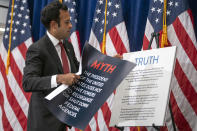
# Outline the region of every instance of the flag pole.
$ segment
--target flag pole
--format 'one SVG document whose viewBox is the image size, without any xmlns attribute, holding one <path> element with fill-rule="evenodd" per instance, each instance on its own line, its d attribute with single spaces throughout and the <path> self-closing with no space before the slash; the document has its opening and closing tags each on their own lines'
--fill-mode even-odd
<svg viewBox="0 0 197 131">
<path fill-rule="evenodd" d="M 107 0 L 106 0 L 105 7 L 105 16 L 104 29 L 103 39 L 102 46 L 102 53 L 105 54 L 106 54 L 106 26 L 107 22 L 106 24 L 107 11 Z"/>
<path fill-rule="evenodd" d="M 10 26 L 9 39 L 9 44 L 8 51 L 7 62 L 6 71 L 6 75 L 8 75 L 9 68 L 10 64 L 10 58 L 11 44 L 11 40 L 12 36 L 11 38 L 12 32 L 13 16 L 14 6 L 14 0 L 12 0 L 12 4 L 11 13 L 11 21 Z"/>
<path fill-rule="evenodd" d="M 164 0 L 164 4 L 163 17 L 163 31 L 162 35 L 161 48 L 163 48 L 163 47 L 168 45 L 167 38 L 167 29 L 166 16 L 167 2 L 167 0 Z M 176 131 L 176 126 L 175 125 L 174 118 L 172 110 L 172 108 L 170 100 L 169 101 L 169 108 L 172 121 L 172 123 L 174 131 Z"/>
<path fill-rule="evenodd" d="M 167 2 L 167 0 L 164 0 L 164 4 L 163 15 L 163 28 L 162 37 L 161 44 L 161 48 L 163 48 L 163 47 L 168 45 L 167 38 L 167 29 L 166 16 Z"/>
</svg>

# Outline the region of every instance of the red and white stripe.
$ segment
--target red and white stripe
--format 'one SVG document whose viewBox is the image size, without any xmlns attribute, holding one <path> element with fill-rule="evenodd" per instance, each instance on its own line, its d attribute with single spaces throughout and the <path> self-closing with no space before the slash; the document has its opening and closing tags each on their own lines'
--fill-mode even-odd
<svg viewBox="0 0 197 131">
<path fill-rule="evenodd" d="M 32 38 L 30 38 L 11 51 L 10 60 L 10 66 L 8 75 L 5 74 L 7 59 L 7 52 L 5 48 L 3 42 L 0 46 L 0 87 L 0 120 L 0 130 L 3 129 L 4 131 L 21 130 L 26 130 L 27 126 L 27 118 L 29 102 L 30 97 L 31 93 L 25 93 L 22 88 L 22 83 L 23 69 L 25 65 L 25 56 L 27 49 L 32 43 Z"/>
<path fill-rule="evenodd" d="M 168 39 L 168 43 L 173 46 L 177 46 L 176 63 L 174 73 L 171 84 L 171 89 L 170 100 L 177 130 L 188 131 L 192 131 L 197 130 L 197 100 L 197 63 L 197 45 L 193 26 L 194 28 L 191 12 L 192 11 L 188 10 L 180 14 L 175 20 L 172 24 L 167 27 Z M 147 21 L 144 38 L 143 49 L 147 49 L 151 37 L 151 33 L 155 31 L 149 21 L 148 19 Z M 171 118 L 171 117 L 168 110 L 167 112 L 166 119 L 166 125 L 168 127 L 164 130 L 173 130 Z M 151 48 L 156 48 L 156 45 L 154 40 Z"/>
<path fill-rule="evenodd" d="M 79 33 L 80 32 L 76 31 L 72 33 L 70 37 L 70 40 L 72 44 L 74 49 L 75 55 L 78 61 L 80 61 L 81 53 L 81 49 L 80 40 Z"/>
</svg>

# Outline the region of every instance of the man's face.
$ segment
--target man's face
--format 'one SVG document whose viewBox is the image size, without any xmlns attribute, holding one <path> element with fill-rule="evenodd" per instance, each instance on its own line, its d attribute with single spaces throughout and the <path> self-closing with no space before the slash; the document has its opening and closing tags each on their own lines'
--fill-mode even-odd
<svg viewBox="0 0 197 131">
<path fill-rule="evenodd" d="M 57 35 L 58 39 L 64 39 L 69 37 L 71 28 L 72 28 L 72 25 L 70 21 L 70 16 L 68 11 L 60 10 L 60 17 L 59 15 L 60 19 L 60 24 L 57 29 Z"/>
</svg>

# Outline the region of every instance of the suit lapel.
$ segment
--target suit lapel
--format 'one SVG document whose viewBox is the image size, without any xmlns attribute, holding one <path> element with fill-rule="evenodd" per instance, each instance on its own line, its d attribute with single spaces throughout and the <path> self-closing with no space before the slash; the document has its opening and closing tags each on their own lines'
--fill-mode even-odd
<svg viewBox="0 0 197 131">
<path fill-rule="evenodd" d="M 63 73 L 63 69 L 60 59 L 56 50 L 53 44 L 47 35 L 45 35 L 46 45 L 47 50 L 48 48 L 49 53 L 51 56 L 51 57 L 54 61 L 55 62 L 57 63 L 57 66 L 60 73 Z"/>
<path fill-rule="evenodd" d="M 67 45 L 68 43 L 64 41 L 63 45 L 64 45 L 65 50 L 69 59 L 70 62 L 71 60 L 71 54 L 70 50 Z"/>
</svg>

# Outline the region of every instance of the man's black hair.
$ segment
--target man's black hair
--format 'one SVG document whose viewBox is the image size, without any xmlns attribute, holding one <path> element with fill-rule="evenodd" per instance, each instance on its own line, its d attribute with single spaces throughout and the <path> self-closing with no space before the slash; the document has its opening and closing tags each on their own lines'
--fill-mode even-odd
<svg viewBox="0 0 197 131">
<path fill-rule="evenodd" d="M 60 26 L 60 19 L 59 14 L 60 16 L 60 10 L 63 10 L 68 11 L 68 10 L 67 6 L 63 4 L 58 1 L 53 1 L 55 2 L 52 2 L 42 9 L 41 14 L 41 21 L 45 27 L 46 29 L 50 29 L 50 23 L 51 21 L 55 21 L 59 24 L 57 25 Z"/>
</svg>

